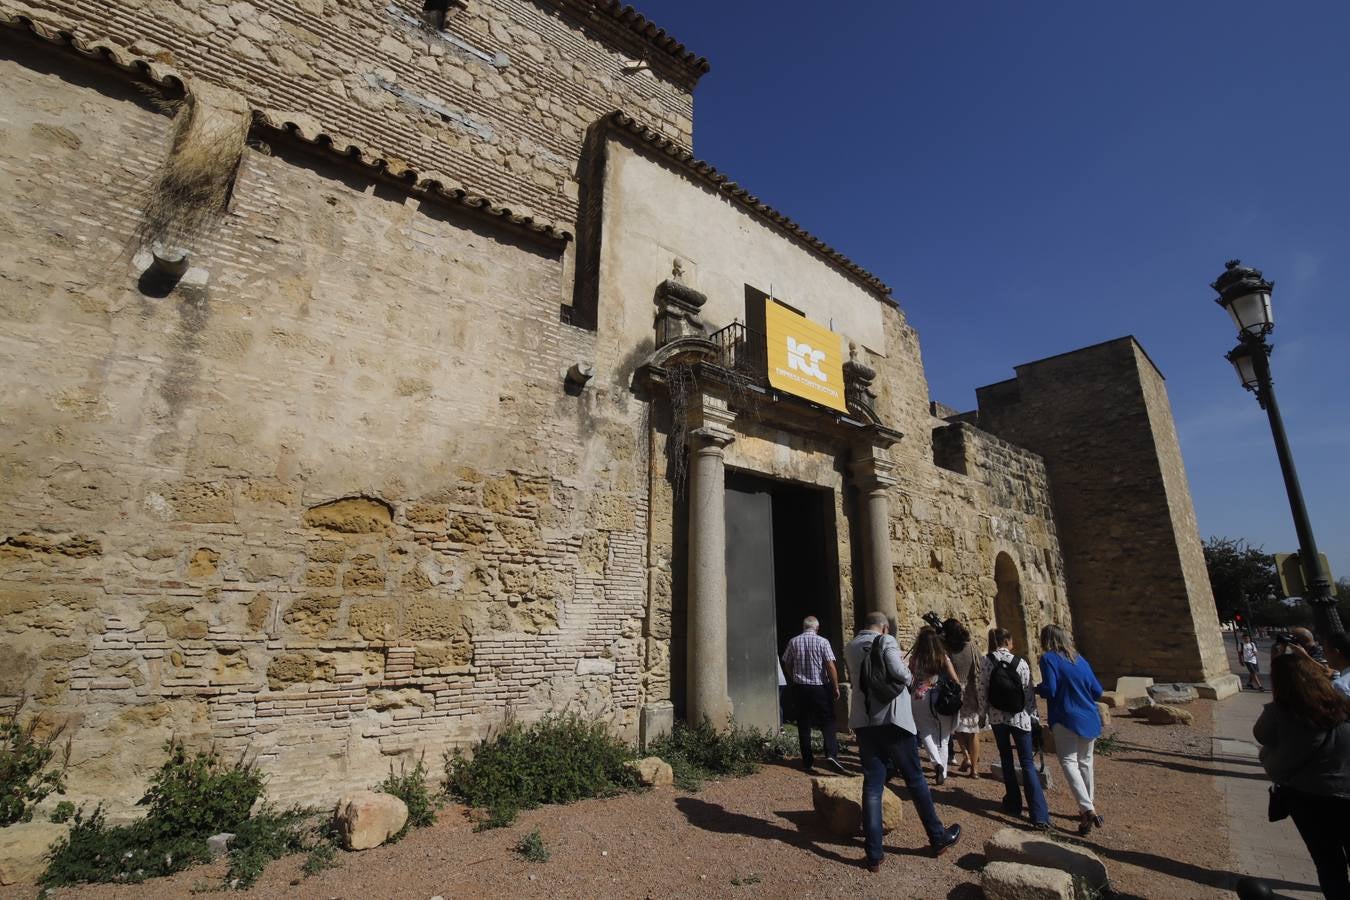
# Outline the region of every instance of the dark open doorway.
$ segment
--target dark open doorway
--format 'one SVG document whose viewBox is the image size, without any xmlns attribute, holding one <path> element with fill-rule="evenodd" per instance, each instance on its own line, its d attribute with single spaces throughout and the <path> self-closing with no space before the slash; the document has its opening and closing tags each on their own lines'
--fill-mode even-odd
<svg viewBox="0 0 1350 900">
<path fill-rule="evenodd" d="M 820 633 L 832 643 L 837 657 L 842 647 L 837 546 L 833 496 L 829 490 L 731 472 L 727 474 L 726 489 L 728 612 L 728 687 L 738 724 L 766 729 L 778 728 L 777 660 L 789 640 L 801 631 L 801 621 L 810 614 L 821 621 Z"/>
</svg>

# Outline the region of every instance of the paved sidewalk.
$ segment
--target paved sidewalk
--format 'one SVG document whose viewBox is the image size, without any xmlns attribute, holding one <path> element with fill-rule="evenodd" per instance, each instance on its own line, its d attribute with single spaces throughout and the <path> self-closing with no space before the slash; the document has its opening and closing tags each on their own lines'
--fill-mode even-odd
<svg viewBox="0 0 1350 900">
<path fill-rule="evenodd" d="M 1269 781 L 1258 760 L 1259 747 L 1252 736 L 1252 727 L 1270 697 L 1269 693 L 1245 692 L 1216 704 L 1212 753 L 1216 785 L 1223 800 L 1232 853 L 1238 873 L 1263 879 L 1275 890 L 1276 896 L 1301 900 L 1317 900 L 1323 896 L 1318 888 L 1315 870 L 1308 853 L 1291 819 L 1270 823 L 1267 817 Z M 1227 635 L 1230 663 L 1246 684 L 1246 672 L 1238 665 L 1231 638 Z M 1263 681 L 1269 686 L 1268 674 L 1262 671 Z M 1261 658 L 1265 664 L 1269 657 L 1263 652 Z"/>
</svg>

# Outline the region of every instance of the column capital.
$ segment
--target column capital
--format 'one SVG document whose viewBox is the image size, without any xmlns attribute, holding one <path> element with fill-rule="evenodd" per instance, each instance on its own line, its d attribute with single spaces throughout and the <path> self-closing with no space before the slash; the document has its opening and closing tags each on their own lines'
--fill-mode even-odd
<svg viewBox="0 0 1350 900">
<path fill-rule="evenodd" d="M 691 447 L 696 450 L 708 448 L 723 449 L 735 440 L 735 433 L 728 428 L 715 424 L 707 424 L 689 431 L 689 435 Z"/>
<path fill-rule="evenodd" d="M 886 490 L 898 484 L 899 480 L 894 476 L 895 466 L 887 455 L 884 448 L 873 444 L 855 446 L 853 457 L 850 463 L 850 469 L 859 488 L 867 491 Z"/>
</svg>

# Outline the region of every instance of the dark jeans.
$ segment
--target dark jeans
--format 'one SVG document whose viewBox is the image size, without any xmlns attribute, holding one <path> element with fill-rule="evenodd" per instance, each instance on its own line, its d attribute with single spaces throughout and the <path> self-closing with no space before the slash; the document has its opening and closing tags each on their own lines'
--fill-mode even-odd
<svg viewBox="0 0 1350 900">
<path fill-rule="evenodd" d="M 1317 872 L 1321 889 L 1327 900 L 1350 900 L 1350 823 L 1350 799 L 1311 794 L 1281 786 L 1280 791 L 1285 798 L 1293 820 L 1309 852 Z"/>
<path fill-rule="evenodd" d="M 931 845 L 939 843 L 944 837 L 943 826 L 936 812 L 928 785 L 922 773 L 916 735 L 893 725 L 855 728 L 863 773 L 863 820 L 867 862 L 879 862 L 883 858 L 882 833 L 882 796 L 888 777 L 888 769 L 892 768 L 899 771 L 910 793 L 914 806 Z"/>
<path fill-rule="evenodd" d="M 1006 724 L 994 724 L 992 728 L 999 753 L 1005 792 L 1003 803 L 1004 809 L 1012 815 L 1020 815 L 1023 807 L 1023 797 L 1017 781 L 1017 769 L 1014 764 L 1013 753 L 1014 745 L 1021 766 L 1028 810 L 1032 823 L 1049 823 L 1049 813 L 1040 778 L 1035 766 L 1031 732 L 1018 729 Z"/>
<path fill-rule="evenodd" d="M 825 757 L 833 759 L 838 757 L 838 743 L 834 718 L 833 687 L 828 685 L 807 685 L 794 683 L 792 687 L 797 718 L 801 755 L 804 766 L 813 767 L 814 760 L 811 744 L 811 728 L 819 728 L 823 733 Z"/>
</svg>

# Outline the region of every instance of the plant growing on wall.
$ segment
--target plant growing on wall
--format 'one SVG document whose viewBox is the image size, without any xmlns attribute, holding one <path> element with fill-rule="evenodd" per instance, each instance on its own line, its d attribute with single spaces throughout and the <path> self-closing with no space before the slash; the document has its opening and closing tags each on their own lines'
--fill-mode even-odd
<svg viewBox="0 0 1350 900">
<path fill-rule="evenodd" d="M 195 92 L 164 106 L 174 112 L 169 151 L 144 199 L 138 241 L 144 247 L 160 246 L 169 250 L 188 249 L 216 226 L 228 210 L 251 124 L 251 114 L 245 109 L 234 109 L 212 103 Z"/>
<path fill-rule="evenodd" d="M 23 725 L 19 720 L 20 703 L 16 709 L 0 719 L 0 827 L 31 820 L 36 806 L 53 793 L 64 794 L 65 774 L 70 754 L 70 741 L 66 741 L 57 765 L 51 765 L 58 752 L 56 745 L 61 733 L 60 728 L 42 738 L 37 733 L 38 721 L 35 716 Z"/>
</svg>

